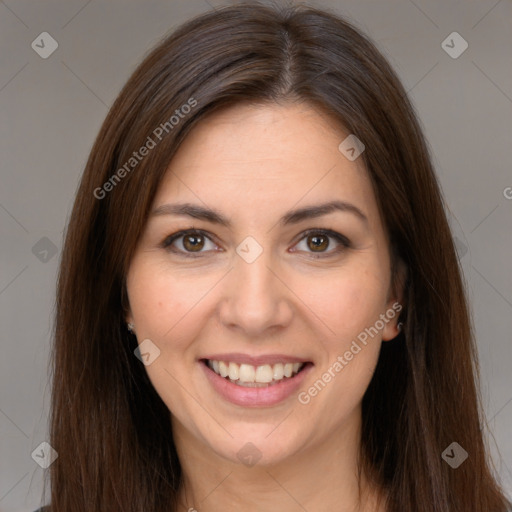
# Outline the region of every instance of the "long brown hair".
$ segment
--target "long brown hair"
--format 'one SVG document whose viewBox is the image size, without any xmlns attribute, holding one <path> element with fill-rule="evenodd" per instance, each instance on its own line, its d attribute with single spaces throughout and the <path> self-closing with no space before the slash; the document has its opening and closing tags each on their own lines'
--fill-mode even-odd
<svg viewBox="0 0 512 512">
<path fill-rule="evenodd" d="M 394 341 L 383 344 L 377 368 L 363 400 L 362 469 L 388 493 L 388 512 L 419 511 L 505 512 L 507 503 L 487 460 L 478 387 L 478 370 L 468 308 L 457 259 L 440 192 L 424 137 L 406 92 L 391 67 L 370 40 L 340 16 L 310 7 L 273 7 L 253 2 L 219 9 L 192 19 L 160 43 L 134 72 L 112 106 L 95 141 L 79 187 L 66 234 L 58 282 L 54 346 L 51 354 L 53 382 L 49 441 L 59 456 L 50 467 L 52 512 L 160 512 L 178 509 L 177 495 L 182 475 L 173 440 L 169 411 L 152 386 L 141 362 L 133 355 L 138 343 L 125 327 L 125 276 L 158 186 L 177 148 L 193 127 L 208 114 L 239 102 L 257 103 L 303 101 L 320 108 L 366 145 L 363 156 L 391 242 L 392 253 L 408 268 L 402 317 L 405 327 Z M 455 441 L 467 451 L 470 457 L 455 470 L 441 458 L 442 451 Z"/>
</svg>

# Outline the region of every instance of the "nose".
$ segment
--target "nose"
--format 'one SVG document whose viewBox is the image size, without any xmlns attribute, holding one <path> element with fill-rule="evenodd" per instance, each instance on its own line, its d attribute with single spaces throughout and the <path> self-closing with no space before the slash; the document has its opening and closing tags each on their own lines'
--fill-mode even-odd
<svg viewBox="0 0 512 512">
<path fill-rule="evenodd" d="M 224 326 L 241 331 L 248 338 L 255 338 L 264 336 L 272 332 L 281 330 L 291 323 L 293 315 L 293 294 L 286 282 L 286 277 L 272 259 L 270 251 L 264 251 L 253 263 L 248 263 L 241 257 L 235 256 L 233 267 L 226 277 L 219 311 L 220 321 Z"/>
</svg>

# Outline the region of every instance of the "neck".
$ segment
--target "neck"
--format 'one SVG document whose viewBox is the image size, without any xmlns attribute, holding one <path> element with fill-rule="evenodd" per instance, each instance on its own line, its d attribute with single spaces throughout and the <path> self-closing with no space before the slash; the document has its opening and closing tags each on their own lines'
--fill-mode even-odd
<svg viewBox="0 0 512 512">
<path fill-rule="evenodd" d="M 385 510 L 379 500 L 384 495 L 375 486 L 371 486 L 364 475 L 358 478 L 358 455 L 360 440 L 360 418 L 343 427 L 342 431 L 333 432 L 329 438 L 321 443 L 311 444 L 292 455 L 273 464 L 248 466 L 228 460 L 214 452 L 206 445 L 201 443 L 177 422 L 173 420 L 174 436 L 182 468 L 183 484 L 179 494 L 180 510 L 206 512 L 217 512 L 221 510 L 232 510 L 236 507 L 249 512 L 265 510 L 266 511 L 295 512 L 301 510 L 335 510 L 339 512 L 381 512 Z"/>
</svg>

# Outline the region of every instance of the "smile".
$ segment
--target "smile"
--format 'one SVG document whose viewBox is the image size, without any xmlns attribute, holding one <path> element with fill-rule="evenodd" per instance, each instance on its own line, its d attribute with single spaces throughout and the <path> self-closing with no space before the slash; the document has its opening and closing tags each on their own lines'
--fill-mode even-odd
<svg viewBox="0 0 512 512">
<path fill-rule="evenodd" d="M 242 354 L 223 354 L 201 359 L 198 361 L 212 389 L 217 396 L 235 405 L 246 407 L 268 407 L 280 404 L 295 395 L 309 372 L 314 366 L 312 362 L 284 356 L 277 356 L 252 357 Z"/>
<path fill-rule="evenodd" d="M 272 365 L 268 364 L 257 366 L 250 364 L 212 360 L 207 360 L 207 366 L 211 369 L 218 375 L 229 380 L 236 385 L 248 387 L 266 387 L 271 384 L 279 382 L 287 378 L 291 378 L 301 370 L 304 364 L 299 362 L 291 363 L 277 363 Z"/>
</svg>

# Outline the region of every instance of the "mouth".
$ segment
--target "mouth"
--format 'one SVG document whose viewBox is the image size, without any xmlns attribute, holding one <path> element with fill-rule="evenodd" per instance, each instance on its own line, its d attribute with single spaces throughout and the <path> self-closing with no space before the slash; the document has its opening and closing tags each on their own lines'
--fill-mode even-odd
<svg viewBox="0 0 512 512">
<path fill-rule="evenodd" d="M 299 362 L 289 363 L 278 362 L 274 364 L 254 365 L 246 363 L 239 364 L 232 361 L 212 360 L 206 359 L 205 364 L 219 376 L 228 380 L 233 384 L 244 387 L 266 387 L 277 384 L 285 379 L 289 379 L 295 377 L 304 367 L 306 363 Z"/>
<path fill-rule="evenodd" d="M 222 398 L 237 405 L 248 407 L 256 407 L 276 405 L 292 395 L 298 388 L 313 365 L 311 361 L 294 360 L 288 357 L 252 358 L 240 355 L 216 356 L 199 360 L 212 387 Z"/>
</svg>

